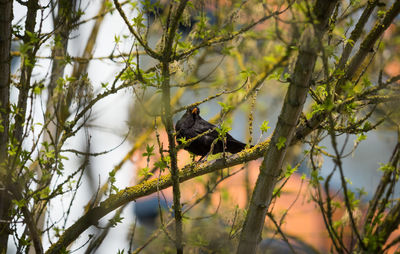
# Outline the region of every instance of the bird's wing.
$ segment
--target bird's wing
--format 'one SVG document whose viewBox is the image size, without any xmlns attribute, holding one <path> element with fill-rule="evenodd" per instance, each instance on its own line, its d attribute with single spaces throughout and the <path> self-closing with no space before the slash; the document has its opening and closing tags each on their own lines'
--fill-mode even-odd
<svg viewBox="0 0 400 254">
<path fill-rule="evenodd" d="M 194 119 L 186 114 L 184 114 L 181 119 L 178 120 L 175 126 L 176 131 L 178 131 L 182 129 L 186 129 L 191 127 L 194 123 Z"/>
<path fill-rule="evenodd" d="M 210 130 L 213 130 L 209 133 L 202 137 L 201 139 L 209 139 L 213 140 L 218 137 L 218 132 L 212 129 L 215 129 L 216 126 L 208 122 L 203 119 L 196 119 L 195 124 L 193 125 L 189 128 L 179 128 L 179 135 L 177 136 L 184 137 L 187 139 L 190 139 L 196 137 L 201 134 Z"/>
<path fill-rule="evenodd" d="M 212 124 L 201 118 L 197 119 L 196 120 L 195 126 L 198 132 L 201 133 L 202 133 L 211 129 L 215 129 L 216 127 L 216 126 Z"/>
<path fill-rule="evenodd" d="M 180 131 L 183 127 L 183 122 L 181 118 L 180 120 L 178 120 L 175 126 L 175 129 L 176 131 Z"/>
<path fill-rule="evenodd" d="M 186 138 L 186 140 L 196 137 L 198 135 L 199 135 L 193 128 L 185 129 L 184 128 L 179 130 L 178 138 L 182 137 Z"/>
<path fill-rule="evenodd" d="M 216 126 L 212 124 L 201 118 L 199 119 L 197 119 L 195 124 L 193 127 L 194 130 L 197 134 L 198 135 L 210 130 L 214 130 L 207 134 L 207 136 L 212 137 L 212 139 L 214 139 L 218 137 L 218 134 L 216 130 Z"/>
</svg>

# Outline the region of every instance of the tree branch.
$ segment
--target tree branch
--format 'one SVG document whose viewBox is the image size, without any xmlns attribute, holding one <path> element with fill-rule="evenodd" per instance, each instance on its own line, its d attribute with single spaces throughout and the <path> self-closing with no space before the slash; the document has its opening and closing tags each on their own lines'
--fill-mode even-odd
<svg viewBox="0 0 400 254">
<path fill-rule="evenodd" d="M 390 25 L 393 21 L 396 16 L 400 13 L 400 1 L 395 1 L 391 8 L 387 11 L 383 19 L 376 22 L 372 30 L 368 34 L 361 44 L 359 49 L 353 57 L 350 62 L 347 68 L 346 67 L 345 79 L 350 80 L 358 68 L 359 68 L 366 57 L 371 51 L 374 45 L 378 39 L 383 33 Z"/>
<path fill-rule="evenodd" d="M 137 39 L 140 44 L 150 56 L 156 59 L 160 59 L 161 57 L 158 53 L 152 50 L 147 43 L 135 30 L 130 23 L 123 10 L 122 9 L 121 5 L 119 4 L 118 0 L 114 0 L 114 5 L 115 3 L 116 8 L 123 19 L 129 30 L 133 36 Z"/>
</svg>

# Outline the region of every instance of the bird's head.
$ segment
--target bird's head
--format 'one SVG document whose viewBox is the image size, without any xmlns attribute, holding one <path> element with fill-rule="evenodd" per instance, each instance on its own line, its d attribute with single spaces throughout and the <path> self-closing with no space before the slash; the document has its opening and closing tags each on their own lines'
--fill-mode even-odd
<svg viewBox="0 0 400 254">
<path fill-rule="evenodd" d="M 193 116 L 193 118 L 196 118 L 194 117 L 199 116 L 200 112 L 200 109 L 199 108 L 195 106 L 196 107 L 191 107 L 187 109 L 187 113 Z"/>
</svg>

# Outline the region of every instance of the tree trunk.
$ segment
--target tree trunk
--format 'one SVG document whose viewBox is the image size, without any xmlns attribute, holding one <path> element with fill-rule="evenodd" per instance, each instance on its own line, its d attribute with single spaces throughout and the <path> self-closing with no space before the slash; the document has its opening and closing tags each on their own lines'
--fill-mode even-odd
<svg viewBox="0 0 400 254">
<path fill-rule="evenodd" d="M 264 224 L 266 213 L 267 213 L 277 179 L 280 175 L 284 157 L 294 135 L 295 129 L 302 111 L 304 103 L 306 99 L 314 67 L 320 47 L 323 34 L 327 30 L 329 18 L 334 9 L 337 1 L 319 0 L 314 7 L 313 11 L 315 16 L 314 25 L 306 28 L 301 38 L 299 48 L 299 54 L 292 77 L 276 127 L 272 137 L 271 142 L 264 156 L 260 171 L 251 200 L 241 235 L 237 253 L 255 253 L 261 238 L 261 234 Z"/>
<path fill-rule="evenodd" d="M 8 240 L 10 232 L 9 225 L 10 217 L 9 213 L 11 202 L 7 189 L 7 151 L 9 124 L 8 114 L 9 110 L 10 72 L 10 66 L 11 58 L 10 54 L 11 42 L 11 24 L 13 16 L 12 15 L 12 5 L 13 1 L 9 0 L 0 0 L 0 77 L 0 152 L 0 227 L 0 253 L 7 253 Z"/>
</svg>

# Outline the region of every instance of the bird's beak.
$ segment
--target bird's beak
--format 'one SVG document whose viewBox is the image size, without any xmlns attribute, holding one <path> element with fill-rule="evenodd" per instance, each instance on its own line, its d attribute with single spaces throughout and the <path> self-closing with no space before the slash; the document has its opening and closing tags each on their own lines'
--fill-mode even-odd
<svg viewBox="0 0 400 254">
<path fill-rule="evenodd" d="M 192 113 L 193 114 L 197 114 L 198 112 L 198 108 L 194 107 L 196 108 L 193 108 Z"/>
</svg>

